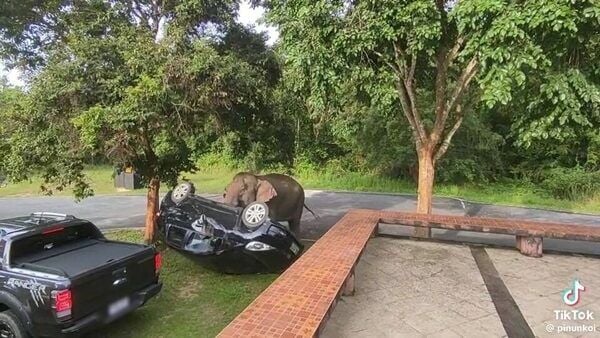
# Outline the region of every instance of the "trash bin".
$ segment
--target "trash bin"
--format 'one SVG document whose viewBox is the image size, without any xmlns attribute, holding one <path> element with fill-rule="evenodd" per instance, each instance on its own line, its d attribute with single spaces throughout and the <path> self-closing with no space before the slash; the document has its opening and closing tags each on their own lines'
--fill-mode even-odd
<svg viewBox="0 0 600 338">
<path fill-rule="evenodd" d="M 135 172 L 132 168 L 126 168 L 125 171 L 117 170 L 115 174 L 114 183 L 115 188 L 117 188 L 129 190 L 133 190 L 142 188 L 141 179 L 140 175 Z"/>
</svg>

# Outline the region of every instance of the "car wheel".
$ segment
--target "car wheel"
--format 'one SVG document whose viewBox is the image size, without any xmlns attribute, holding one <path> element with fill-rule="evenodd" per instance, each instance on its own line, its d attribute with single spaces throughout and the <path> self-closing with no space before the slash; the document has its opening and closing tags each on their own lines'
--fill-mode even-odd
<svg viewBox="0 0 600 338">
<path fill-rule="evenodd" d="M 252 202 L 243 210 L 242 217 L 243 222 L 247 227 L 251 228 L 255 228 L 263 224 L 266 219 L 267 219 L 269 212 L 268 206 L 264 203 L 260 202 Z"/>
<path fill-rule="evenodd" d="M 179 203 L 195 193 L 195 188 L 193 184 L 189 182 L 183 182 L 176 186 L 172 191 L 171 196 L 171 200 L 175 203 Z"/>
<path fill-rule="evenodd" d="M 11 310 L 6 310 L 8 311 L 0 312 L 0 337 L 15 338 L 25 338 L 29 336 L 26 330 L 18 318 Z"/>
</svg>

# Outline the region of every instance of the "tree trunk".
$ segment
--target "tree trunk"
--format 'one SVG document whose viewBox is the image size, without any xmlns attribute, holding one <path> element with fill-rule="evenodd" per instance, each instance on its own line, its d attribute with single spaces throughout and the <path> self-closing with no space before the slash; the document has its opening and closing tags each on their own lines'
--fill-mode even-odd
<svg viewBox="0 0 600 338">
<path fill-rule="evenodd" d="M 160 181 L 157 177 L 153 177 L 150 181 L 148 189 L 147 198 L 147 206 L 145 224 L 145 241 L 148 243 L 153 243 L 155 238 L 155 231 L 157 214 L 159 209 L 159 197 Z"/>
<path fill-rule="evenodd" d="M 419 165 L 418 186 L 418 190 L 417 213 L 430 214 L 432 210 L 433 189 L 435 170 L 433 156 L 433 151 L 427 146 L 422 147 L 424 148 L 418 150 Z M 413 234 L 415 237 L 430 238 L 431 236 L 431 228 L 416 227 Z"/>
</svg>

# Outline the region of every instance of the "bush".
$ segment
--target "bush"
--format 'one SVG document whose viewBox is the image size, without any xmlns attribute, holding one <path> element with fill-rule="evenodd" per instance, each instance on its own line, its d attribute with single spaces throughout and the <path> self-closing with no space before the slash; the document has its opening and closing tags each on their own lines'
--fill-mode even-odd
<svg viewBox="0 0 600 338">
<path fill-rule="evenodd" d="M 546 172 L 545 178 L 542 182 L 542 186 L 555 197 L 561 199 L 576 200 L 580 200 L 589 198 L 600 193 L 600 171 L 589 172 L 579 167 L 573 168 L 557 168 L 551 169 Z"/>
<path fill-rule="evenodd" d="M 226 169 L 234 169 L 238 168 L 238 163 L 236 160 L 229 158 L 226 154 L 215 152 L 209 152 L 202 155 L 197 158 L 196 163 L 198 170 L 203 171 L 217 170 Z"/>
</svg>

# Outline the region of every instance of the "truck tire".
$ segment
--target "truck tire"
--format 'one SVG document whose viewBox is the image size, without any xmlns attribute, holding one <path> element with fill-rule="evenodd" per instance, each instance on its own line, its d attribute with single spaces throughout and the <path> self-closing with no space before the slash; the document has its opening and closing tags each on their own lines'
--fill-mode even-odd
<svg viewBox="0 0 600 338">
<path fill-rule="evenodd" d="M 15 314 L 11 310 L 7 310 L 0 313 L 0 337 L 21 338 L 25 338 L 29 337 L 28 333 L 21 322 Z"/>
</svg>

